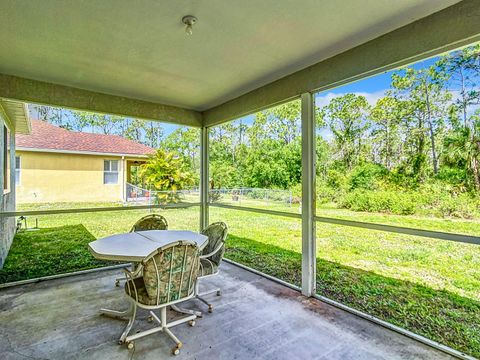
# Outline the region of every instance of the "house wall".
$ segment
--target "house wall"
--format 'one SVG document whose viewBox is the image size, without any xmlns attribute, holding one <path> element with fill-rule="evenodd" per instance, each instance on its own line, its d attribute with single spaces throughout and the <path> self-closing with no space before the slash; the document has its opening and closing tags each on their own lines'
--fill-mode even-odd
<svg viewBox="0 0 480 360">
<path fill-rule="evenodd" d="M 51 153 L 47 152 L 34 152 L 17 150 L 17 155 L 21 158 L 20 184 L 16 186 L 17 194 L 17 203 L 71 202 L 101 202 L 122 201 L 124 197 L 125 171 L 125 161 L 120 157 L 79 154 Z M 104 168 L 104 160 L 119 160 L 119 175 L 118 184 L 103 184 Z"/>
<path fill-rule="evenodd" d="M 0 114 L 0 145 L 0 174 L 1 172 L 0 181 L 0 211 L 15 211 L 15 186 L 11 184 L 15 184 L 15 173 L 11 171 L 6 171 L 9 178 L 9 185 L 8 189 L 4 190 L 3 162 L 4 156 L 4 146 L 3 141 L 4 137 L 3 133 L 5 124 L 9 129 L 9 143 L 8 160 L 10 165 L 15 158 L 15 137 L 11 127 Z M 7 255 L 15 235 L 15 217 L 2 218 L 0 220 L 0 269 L 3 268 Z"/>
</svg>

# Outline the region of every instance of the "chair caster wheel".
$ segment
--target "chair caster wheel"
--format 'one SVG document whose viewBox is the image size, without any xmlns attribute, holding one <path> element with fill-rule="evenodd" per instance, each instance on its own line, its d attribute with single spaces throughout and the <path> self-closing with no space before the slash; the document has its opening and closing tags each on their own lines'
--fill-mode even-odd
<svg viewBox="0 0 480 360">
<path fill-rule="evenodd" d="M 180 346 L 177 345 L 176 347 L 172 348 L 172 354 L 174 355 L 178 355 L 180 352 Z"/>
<path fill-rule="evenodd" d="M 213 312 L 213 308 L 212 305 L 209 305 L 208 310 L 209 313 L 212 313 Z"/>
<path fill-rule="evenodd" d="M 134 349 L 135 344 L 134 343 L 133 341 L 129 341 L 131 342 L 127 342 L 127 348 L 130 350 Z"/>
<path fill-rule="evenodd" d="M 190 319 L 189 324 L 191 327 L 195 326 L 196 323 L 195 320 L 191 320 Z"/>
<path fill-rule="evenodd" d="M 217 290 L 216 294 L 217 296 L 221 296 L 221 291 L 219 290 Z"/>
<path fill-rule="evenodd" d="M 116 280 L 115 283 L 115 287 L 119 287 L 120 284 L 119 280 Z"/>
</svg>

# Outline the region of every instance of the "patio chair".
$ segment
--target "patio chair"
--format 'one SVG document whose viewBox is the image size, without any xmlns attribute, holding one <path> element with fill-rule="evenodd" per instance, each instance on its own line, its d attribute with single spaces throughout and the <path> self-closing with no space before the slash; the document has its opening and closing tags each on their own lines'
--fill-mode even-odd
<svg viewBox="0 0 480 360">
<path fill-rule="evenodd" d="M 149 214 L 139 219 L 131 228 L 130 232 L 144 231 L 151 230 L 168 230 L 168 223 L 165 217 L 161 215 L 157 214 Z M 125 278 L 117 278 L 115 281 L 115 286 L 118 287 L 120 283 Z"/>
<path fill-rule="evenodd" d="M 135 223 L 130 231 L 131 232 L 143 231 L 150 230 L 168 230 L 168 223 L 165 217 L 161 215 L 157 214 L 152 214 L 144 216 Z"/>
<path fill-rule="evenodd" d="M 217 222 L 211 224 L 201 232 L 204 235 L 208 236 L 208 241 L 207 245 L 203 250 L 200 256 L 200 270 L 199 279 L 217 275 L 219 267 L 225 251 L 225 243 L 228 231 L 228 228 L 226 224 L 222 222 Z M 199 292 L 199 282 L 197 281 L 195 285 L 195 290 L 196 298 L 207 305 L 210 313 L 213 311 L 213 305 L 203 297 L 214 292 L 219 296 L 221 295 L 221 289 L 218 288 L 212 289 L 202 293 Z"/>
<path fill-rule="evenodd" d="M 149 255 L 139 264 L 134 272 L 124 269 L 127 280 L 125 286 L 125 292 L 128 299 L 133 305 L 129 313 L 131 317 L 120 339 L 119 344 L 127 343 L 127 349 L 134 349 L 134 340 L 161 331 L 168 335 L 176 344 L 172 349 L 173 355 L 178 355 L 183 343 L 170 331 L 171 327 L 187 322 L 194 327 L 197 316 L 193 314 L 171 322 L 167 322 L 167 306 L 187 300 L 195 296 L 195 285 L 199 271 L 199 250 L 195 242 L 185 241 L 179 241 L 159 248 Z M 136 317 L 137 307 L 148 310 L 150 315 L 150 319 L 159 325 L 153 328 L 129 335 Z M 154 310 L 160 310 L 160 318 L 155 314 Z"/>
</svg>

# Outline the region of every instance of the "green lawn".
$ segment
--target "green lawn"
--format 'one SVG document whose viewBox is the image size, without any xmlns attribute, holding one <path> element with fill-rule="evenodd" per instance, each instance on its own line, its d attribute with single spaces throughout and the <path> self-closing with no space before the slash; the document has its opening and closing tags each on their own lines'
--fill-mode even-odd
<svg viewBox="0 0 480 360">
<path fill-rule="evenodd" d="M 112 265 L 112 262 L 101 261 L 93 258 L 87 250 L 87 244 L 96 239 L 82 224 L 49 228 L 45 228 L 33 231 L 27 231 L 18 233 L 15 238 L 4 267 L 0 272 L 0 282 L 2 283 L 34 278 L 70 272 L 74 270 L 81 270 L 105 266 Z"/>
<path fill-rule="evenodd" d="M 480 357 L 480 246 L 388 233 L 378 231 L 317 223 L 317 281 L 318 293 L 475 356 Z M 0 271 L 0 282 L 99 266 L 89 254 L 86 245 L 91 239 L 129 230 L 134 221 L 149 212 L 144 210 L 37 216 L 41 230 L 17 234 L 4 270 Z M 299 286 L 301 279 L 301 220 L 211 207 L 210 222 L 224 220 L 229 226 L 230 234 L 227 243 L 227 257 Z M 449 232 L 479 235 L 480 220 L 460 220 L 364 213 L 358 213 L 329 206 L 318 208 L 318 215 Z M 198 229 L 199 207 L 159 211 L 167 218 L 172 229 Z M 298 205 L 271 204 L 270 208 L 298 212 Z M 243 201 L 241 205 L 256 207 L 268 207 L 267 203 Z M 34 224 L 35 217 L 29 216 L 29 224 Z"/>
</svg>

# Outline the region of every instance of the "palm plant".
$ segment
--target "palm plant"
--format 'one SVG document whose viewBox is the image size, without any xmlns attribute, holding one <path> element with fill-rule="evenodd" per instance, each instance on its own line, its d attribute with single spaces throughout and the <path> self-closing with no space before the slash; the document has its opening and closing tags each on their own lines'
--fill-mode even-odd
<svg viewBox="0 0 480 360">
<path fill-rule="evenodd" d="M 151 155 L 145 164 L 140 167 L 139 174 L 151 188 L 157 191 L 155 199 L 157 204 L 162 204 L 176 202 L 180 201 L 180 195 L 179 191 L 193 184 L 193 175 L 186 170 L 186 165 L 179 156 L 172 152 L 166 152 L 162 150 L 157 150 L 155 154 Z"/>
<path fill-rule="evenodd" d="M 459 168 L 464 167 L 473 179 L 476 191 L 480 191 L 480 113 L 472 118 L 474 118 L 471 127 L 467 126 L 462 127 L 451 135 L 445 138 L 445 157 L 448 163 L 459 166 Z"/>
</svg>

